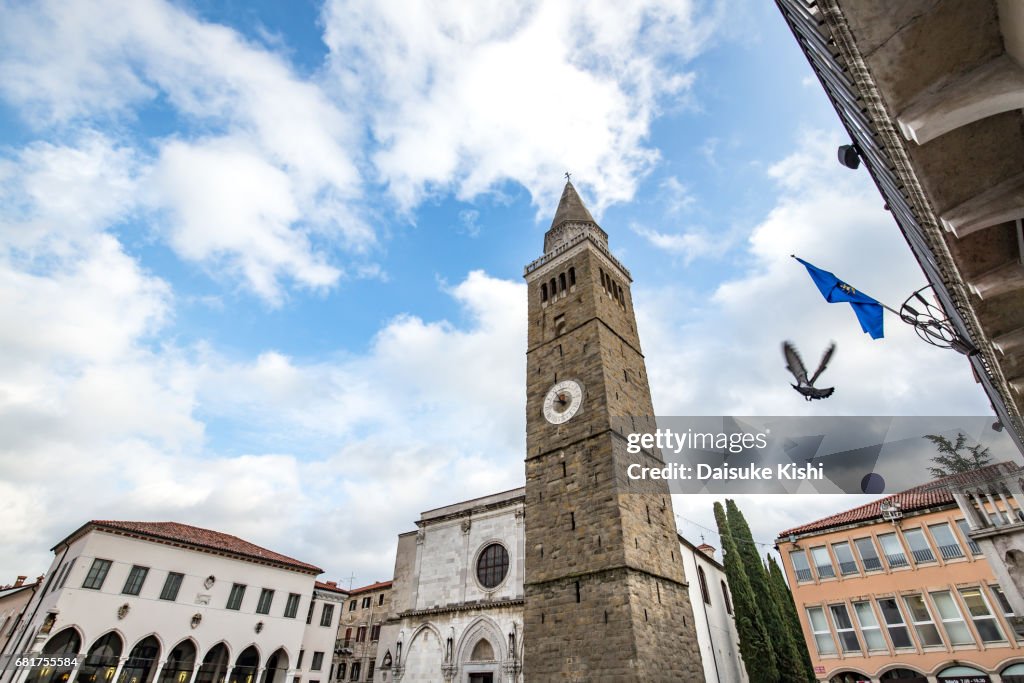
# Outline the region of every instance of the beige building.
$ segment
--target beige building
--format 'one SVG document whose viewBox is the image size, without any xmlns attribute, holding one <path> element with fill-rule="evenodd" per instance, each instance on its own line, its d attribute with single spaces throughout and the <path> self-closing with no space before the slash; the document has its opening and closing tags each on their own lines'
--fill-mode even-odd
<svg viewBox="0 0 1024 683">
<path fill-rule="evenodd" d="M 820 520 L 781 532 L 777 543 L 819 682 L 848 683 L 863 681 L 890 681 L 966 683 L 1024 683 L 1024 636 L 1014 633 L 1014 612 L 980 546 L 971 538 L 972 526 L 949 489 L 947 477 Z M 1007 521 L 1019 519 L 1019 508 L 1012 497 L 998 497 L 984 501 L 984 514 Z"/>
<path fill-rule="evenodd" d="M 379 645 L 381 629 L 391 610 L 391 599 L 392 581 L 384 581 L 349 590 L 338 626 L 335 654 L 335 681 L 375 681 Z"/>
</svg>

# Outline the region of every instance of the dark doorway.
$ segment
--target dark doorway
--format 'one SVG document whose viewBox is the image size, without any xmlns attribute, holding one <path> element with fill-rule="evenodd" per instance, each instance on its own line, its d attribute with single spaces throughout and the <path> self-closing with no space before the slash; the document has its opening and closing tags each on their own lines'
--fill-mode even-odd
<svg viewBox="0 0 1024 683">
<path fill-rule="evenodd" d="M 469 676 L 469 683 L 493 683 L 493 673 L 488 672 L 484 673 L 471 673 Z"/>
<path fill-rule="evenodd" d="M 155 669 L 159 656 L 159 643 L 155 637 L 149 636 L 135 645 L 123 667 L 119 679 L 119 683 L 149 683 L 151 676 Z"/>
</svg>

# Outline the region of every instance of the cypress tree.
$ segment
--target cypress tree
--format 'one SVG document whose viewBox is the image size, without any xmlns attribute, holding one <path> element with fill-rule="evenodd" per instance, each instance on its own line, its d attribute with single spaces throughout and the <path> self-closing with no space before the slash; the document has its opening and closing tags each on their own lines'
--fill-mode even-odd
<svg viewBox="0 0 1024 683">
<path fill-rule="evenodd" d="M 777 683 L 779 676 L 772 650 L 771 642 L 757 606 L 757 599 L 752 590 L 745 572 L 744 563 L 730 529 L 724 508 L 719 502 L 714 502 L 714 512 L 723 546 L 724 564 L 728 581 L 731 588 L 734 616 L 739 636 L 739 648 L 751 683 Z"/>
<path fill-rule="evenodd" d="M 795 604 L 790 590 L 786 583 L 782 570 L 771 555 L 768 555 L 769 579 L 776 601 L 779 606 L 801 665 L 803 677 L 798 680 L 805 681 L 816 681 L 812 663 Z"/>
<path fill-rule="evenodd" d="M 760 613 L 770 639 L 772 652 L 781 683 L 800 683 L 804 681 L 802 667 L 798 654 L 772 590 L 767 572 L 744 516 L 733 500 L 727 500 L 726 505 L 728 525 L 743 561 L 745 571 L 755 599 L 755 606 Z"/>
</svg>

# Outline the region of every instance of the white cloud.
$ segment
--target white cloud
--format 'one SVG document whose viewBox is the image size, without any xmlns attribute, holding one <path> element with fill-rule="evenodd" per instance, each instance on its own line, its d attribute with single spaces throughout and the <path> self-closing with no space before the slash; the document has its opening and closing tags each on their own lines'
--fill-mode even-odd
<svg viewBox="0 0 1024 683">
<path fill-rule="evenodd" d="M 161 0 L 107 1 L 72 7 L 54 1 L 6 8 L 0 32 L 0 91 L 20 109 L 30 126 L 49 132 L 115 123 L 125 140 L 107 150 L 124 158 L 103 158 L 94 139 L 81 148 L 88 158 L 41 158 L 51 172 L 38 178 L 46 196 L 51 199 L 63 184 L 62 168 L 96 175 L 92 188 L 76 178 L 79 194 L 62 195 L 69 214 L 85 208 L 95 230 L 105 228 L 102 219 L 113 219 L 96 206 L 109 192 L 97 192 L 96 182 L 117 192 L 144 179 L 146 209 L 166 212 L 168 240 L 180 257 L 214 268 L 222 267 L 270 303 L 281 302 L 284 279 L 314 289 L 335 285 L 343 269 L 326 261 L 337 249 L 361 253 L 375 244 L 375 233 L 361 216 L 362 181 L 356 163 L 360 139 L 349 115 L 331 101 L 316 83 L 300 79 L 280 56 L 248 41 L 230 28 L 204 22 Z M 145 108 L 167 104 L 180 137 L 134 142 L 134 121 L 150 115 Z M 134 166 L 119 185 L 103 174 L 105 166 L 125 167 L 130 160 Z M 22 166 L 46 155 L 46 145 L 38 144 L 23 153 Z M 184 139 L 193 127 L 200 139 Z M 147 177 L 148 167 L 155 162 L 157 173 Z"/>
<path fill-rule="evenodd" d="M 706 230 L 699 228 L 694 228 L 682 232 L 672 233 L 659 231 L 634 223 L 629 227 L 635 232 L 655 247 L 681 259 L 684 265 L 688 265 L 694 260 L 701 257 L 721 255 L 731 247 L 734 239 L 729 236 L 722 234 L 712 234 Z"/>
<path fill-rule="evenodd" d="M 408 210 L 429 193 L 450 191 L 467 200 L 510 178 L 527 186 L 539 208 L 556 203 L 562 172 L 568 169 L 598 198 L 593 208 L 598 212 L 610 203 L 631 199 L 638 180 L 658 158 L 655 149 L 645 146 L 651 121 L 665 98 L 684 96 L 695 77 L 679 66 L 706 47 L 716 19 L 700 15 L 694 2 L 620 3 L 597 1 L 580 4 L 549 2 L 520 5 L 497 2 L 463 3 L 387 3 L 367 2 L 328 2 L 324 14 L 334 73 L 345 98 L 360 102 L 380 146 L 372 156 L 375 167 L 401 205 Z"/>
</svg>

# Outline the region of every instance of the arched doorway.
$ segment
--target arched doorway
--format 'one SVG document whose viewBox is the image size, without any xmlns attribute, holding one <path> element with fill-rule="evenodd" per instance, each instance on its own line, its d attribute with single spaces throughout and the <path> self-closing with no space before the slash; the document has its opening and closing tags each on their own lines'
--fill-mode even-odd
<svg viewBox="0 0 1024 683">
<path fill-rule="evenodd" d="M 76 683 L 106 683 L 112 679 L 117 667 L 119 658 L 124 647 L 123 640 L 116 632 L 109 632 L 95 641 L 89 650 L 76 679 Z"/>
<path fill-rule="evenodd" d="M 194 670 L 196 657 L 196 648 L 192 641 L 186 639 L 170 650 L 167 660 L 161 672 L 158 683 L 188 683 Z"/>
<path fill-rule="evenodd" d="M 1018 663 L 1006 667 L 1001 673 L 1003 683 L 1024 683 L 1024 663 Z"/>
<path fill-rule="evenodd" d="M 228 653 L 227 648 L 224 643 L 218 643 L 207 652 L 199 669 L 196 675 L 195 683 L 221 683 L 223 680 L 227 671 L 228 663 Z"/>
<path fill-rule="evenodd" d="M 260 663 L 260 656 L 258 650 L 254 645 L 250 645 L 241 652 L 236 660 L 234 667 L 229 678 L 229 683 L 254 683 Z"/>
<path fill-rule="evenodd" d="M 972 666 L 958 665 L 941 670 L 937 675 L 936 680 L 940 683 L 961 683 L 967 679 L 972 683 L 990 683 L 991 679 L 985 672 Z"/>
<path fill-rule="evenodd" d="M 283 648 L 279 648 L 268 658 L 265 670 L 260 683 L 284 683 L 289 666 L 289 659 L 287 653 Z"/>
<path fill-rule="evenodd" d="M 898 681 L 901 683 L 928 683 L 928 679 L 924 674 L 905 668 L 896 668 L 883 673 L 880 677 L 880 681 L 887 683 L 890 681 Z"/>
<path fill-rule="evenodd" d="M 60 660 L 77 656 L 81 647 L 81 639 L 77 631 L 71 627 L 67 627 L 51 638 L 42 649 L 42 655 Z M 74 666 L 66 665 L 67 666 L 40 667 L 34 668 L 27 678 L 25 683 L 65 683 L 69 679 Z"/>
<path fill-rule="evenodd" d="M 155 636 L 148 636 L 136 644 L 132 649 L 122 669 L 118 683 L 150 683 L 157 666 L 160 654 L 160 645 Z"/>
<path fill-rule="evenodd" d="M 856 672 L 848 671 L 846 672 L 841 672 L 834 675 L 829 679 L 829 683 L 870 683 L 871 679 L 870 676 Z"/>
</svg>

